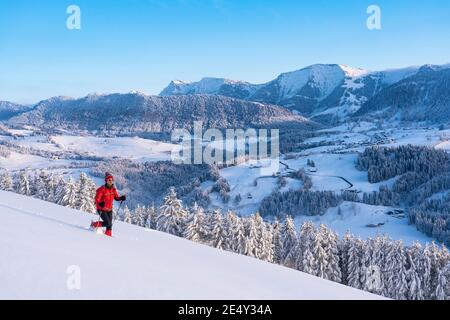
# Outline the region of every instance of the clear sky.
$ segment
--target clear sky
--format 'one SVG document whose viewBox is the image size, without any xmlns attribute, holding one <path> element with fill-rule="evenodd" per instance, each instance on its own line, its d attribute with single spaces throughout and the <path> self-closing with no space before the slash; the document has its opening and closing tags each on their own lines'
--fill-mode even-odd
<svg viewBox="0 0 450 320">
<path fill-rule="evenodd" d="M 222 77 L 259 83 L 271 80 L 282 72 L 293 71 L 314 63 L 337 63 L 374 70 L 429 63 L 441 64 L 450 62 L 450 0 L 316 0 L 307 1 L 293 0 L 148 0 L 0 0 L 0 99 L 23 103 L 33 103 L 52 96 L 63 95 L 78 97 L 92 92 L 107 93 L 137 90 L 150 94 L 157 94 L 173 79 L 195 81 L 205 76 Z M 375 3 L 381 8 L 382 30 L 370 30 L 366 27 L 367 7 Z M 81 8 L 81 30 L 70 30 L 66 28 L 67 8 L 72 3 Z"/>
</svg>

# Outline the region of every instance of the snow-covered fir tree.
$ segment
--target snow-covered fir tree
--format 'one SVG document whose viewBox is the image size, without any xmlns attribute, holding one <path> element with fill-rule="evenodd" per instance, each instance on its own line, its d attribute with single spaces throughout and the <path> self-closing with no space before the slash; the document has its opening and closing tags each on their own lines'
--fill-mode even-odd
<svg viewBox="0 0 450 320">
<path fill-rule="evenodd" d="M 276 218 L 274 222 L 272 227 L 273 237 L 273 262 L 277 264 L 280 264 L 282 260 L 282 252 L 281 231 L 281 225 L 278 219 Z"/>
<path fill-rule="evenodd" d="M 146 218 L 146 210 L 145 206 L 138 205 L 134 210 L 132 216 L 132 224 L 139 226 L 144 226 Z"/>
<path fill-rule="evenodd" d="M 191 209 L 191 213 L 189 216 L 183 236 L 187 239 L 195 242 L 202 243 L 206 243 L 208 238 L 207 233 L 205 222 L 205 214 L 203 208 L 198 206 L 196 201 Z"/>
<path fill-rule="evenodd" d="M 227 250 L 232 251 L 234 238 L 233 235 L 233 227 L 237 218 L 236 214 L 232 211 L 229 210 L 225 216 L 223 216 L 223 220 L 222 221 L 223 225 L 224 243 L 224 250 Z"/>
<path fill-rule="evenodd" d="M 122 221 L 126 223 L 132 224 L 132 215 L 130 210 L 127 205 L 125 205 L 123 211 Z"/>
<path fill-rule="evenodd" d="M 77 183 L 78 194 L 77 195 L 76 207 L 78 210 L 90 213 L 95 213 L 96 211 L 95 200 L 94 202 L 96 191 L 96 187 L 94 182 L 83 172 L 82 172 Z"/>
<path fill-rule="evenodd" d="M 174 188 L 170 188 L 169 194 L 165 197 L 164 202 L 161 206 L 159 211 L 159 215 L 157 219 L 157 230 L 162 231 L 178 236 L 182 236 L 183 234 L 187 215 L 188 215 L 187 211 L 183 208 L 182 201 L 178 199 Z"/>
<path fill-rule="evenodd" d="M 66 187 L 67 183 L 65 179 L 61 177 L 56 186 L 54 198 L 54 202 L 59 205 L 63 205 L 64 207 L 64 197 L 67 186 Z"/>
<path fill-rule="evenodd" d="M 36 177 L 35 183 L 35 187 L 36 191 L 35 195 L 38 199 L 45 200 L 49 198 L 48 182 L 49 178 L 48 173 L 43 170 L 42 169 Z"/>
<path fill-rule="evenodd" d="M 358 289 L 362 289 L 363 285 L 361 280 L 362 258 L 363 254 L 365 250 L 365 242 L 358 238 L 356 238 L 351 235 L 349 237 L 349 244 L 347 261 L 346 266 L 346 284 L 350 286 Z"/>
<path fill-rule="evenodd" d="M 16 191 L 20 194 L 28 196 L 31 196 L 31 189 L 29 179 L 27 174 L 25 170 L 22 170 L 19 175 Z"/>
<path fill-rule="evenodd" d="M 332 230 L 322 224 L 318 232 L 322 234 L 323 242 L 324 240 L 323 246 L 326 253 L 327 260 L 325 270 L 325 279 L 327 279 L 336 282 L 341 282 L 342 276 L 340 265 L 339 245 L 338 236 Z"/>
<path fill-rule="evenodd" d="M 347 231 L 342 239 L 342 241 L 339 241 L 339 246 L 340 264 L 341 274 L 342 276 L 341 283 L 346 284 L 347 284 L 348 278 L 348 271 L 347 269 L 348 265 L 349 251 L 352 239 L 349 231 Z"/>
<path fill-rule="evenodd" d="M 56 196 L 56 192 L 58 181 L 61 177 L 58 175 L 53 174 L 49 174 L 47 178 L 46 185 L 47 192 L 47 196 L 46 201 L 54 203 L 57 201 Z"/>
<path fill-rule="evenodd" d="M 245 220 L 246 242 L 245 251 L 245 255 L 252 257 L 256 257 L 259 253 L 257 237 L 258 237 L 258 232 L 255 220 L 253 217 L 247 217 Z"/>
<path fill-rule="evenodd" d="M 397 300 L 403 300 L 407 299 L 408 287 L 407 278 L 408 276 L 406 266 L 407 259 L 403 244 L 401 241 L 390 241 L 387 245 L 387 252 L 384 271 L 383 269 L 384 276 L 383 278 L 385 282 L 383 294 L 385 296 L 393 298 Z"/>
<path fill-rule="evenodd" d="M 252 236 L 253 240 L 253 252 L 252 256 L 256 258 L 261 259 L 265 256 L 265 251 L 264 253 L 265 247 L 265 241 L 264 237 L 266 236 L 266 229 L 265 224 L 261 217 L 258 213 L 257 213 L 253 215 L 248 218 L 252 221 L 252 227 L 253 225 L 255 234 Z"/>
<path fill-rule="evenodd" d="M 224 229 L 223 217 L 220 211 L 216 209 L 212 214 L 212 220 L 211 218 L 212 225 L 210 239 L 210 245 L 216 248 L 224 250 L 227 246 L 226 241 L 226 235 Z"/>
<path fill-rule="evenodd" d="M 235 215 L 232 221 L 231 232 L 231 250 L 234 252 L 241 254 L 245 254 L 247 245 L 247 239 L 245 235 L 245 230 L 243 218 L 241 218 Z"/>
<path fill-rule="evenodd" d="M 262 217 L 258 213 L 255 215 L 255 219 L 258 233 L 259 241 L 257 242 L 259 247 L 259 256 L 256 257 L 260 259 L 269 262 L 273 262 L 274 253 L 273 248 L 273 231 L 271 225 L 263 221 Z"/>
<path fill-rule="evenodd" d="M 446 300 L 450 299 L 450 264 L 447 264 L 444 268 L 439 271 L 437 280 L 437 284 L 435 294 L 435 299 L 438 300 Z"/>
<path fill-rule="evenodd" d="M 145 225 L 146 228 L 152 229 L 156 229 L 156 225 L 157 211 L 153 203 L 152 205 L 147 207 L 146 212 L 147 210 L 147 219 Z"/>
<path fill-rule="evenodd" d="M 313 273 L 313 268 L 314 270 L 316 264 L 312 244 L 317 232 L 317 231 L 314 225 L 311 221 L 306 221 L 308 222 L 303 223 L 300 229 L 299 236 L 299 240 L 297 246 L 297 255 L 296 268 L 301 271 L 308 273 Z"/>
<path fill-rule="evenodd" d="M 295 268 L 297 264 L 297 234 L 294 223 L 293 219 L 288 215 L 285 220 L 283 225 L 281 234 L 282 250 L 282 261 L 283 265 L 291 268 Z"/>
<path fill-rule="evenodd" d="M 407 279 L 408 283 L 407 300 L 423 300 L 427 294 L 429 290 L 427 288 L 430 284 L 430 265 L 429 261 L 425 264 L 421 263 L 422 259 L 428 260 L 428 257 L 424 254 L 423 250 L 419 243 L 414 243 L 413 245 L 406 249 L 407 267 Z M 427 263 L 428 267 L 423 268 Z M 426 284 L 423 280 L 426 278 Z"/>
<path fill-rule="evenodd" d="M 78 189 L 77 184 L 73 181 L 72 177 L 69 177 L 69 180 L 65 183 L 64 187 L 64 191 L 62 193 L 62 197 L 59 204 L 70 208 L 76 208 L 77 204 L 78 194 Z"/>
<path fill-rule="evenodd" d="M 322 225 L 316 233 L 315 232 L 315 236 L 312 242 L 312 251 L 315 255 L 313 263 L 309 266 L 309 270 L 304 272 L 326 279 L 327 277 L 327 273 L 328 255 L 324 247 L 324 243 L 327 239 L 324 239 L 324 234 L 322 231 Z"/>
<path fill-rule="evenodd" d="M 0 180 L 0 189 L 6 191 L 14 191 L 13 179 L 9 171 L 6 171 L 1 175 Z"/>
</svg>

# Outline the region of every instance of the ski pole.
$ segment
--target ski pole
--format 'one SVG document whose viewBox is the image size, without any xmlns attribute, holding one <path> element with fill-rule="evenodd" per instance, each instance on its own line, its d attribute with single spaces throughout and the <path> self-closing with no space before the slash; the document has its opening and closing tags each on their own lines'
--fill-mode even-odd
<svg viewBox="0 0 450 320">
<path fill-rule="evenodd" d="M 113 226 L 115 222 L 118 214 L 119 213 L 123 203 L 123 199 L 120 203 L 119 207 L 116 213 L 115 215 L 114 213 L 114 218 L 112 224 Z"/>
</svg>

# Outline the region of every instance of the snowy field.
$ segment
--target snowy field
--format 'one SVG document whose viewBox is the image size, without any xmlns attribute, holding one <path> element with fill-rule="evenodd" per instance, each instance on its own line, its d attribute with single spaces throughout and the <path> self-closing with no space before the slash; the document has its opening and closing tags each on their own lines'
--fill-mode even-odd
<svg viewBox="0 0 450 320">
<path fill-rule="evenodd" d="M 295 223 L 298 228 L 306 221 L 312 221 L 318 226 L 323 223 L 328 226 L 340 236 L 344 236 L 347 231 L 354 235 L 363 239 L 372 238 L 378 235 L 387 235 L 394 240 L 402 240 L 405 245 L 409 245 L 416 241 L 422 244 L 431 243 L 433 239 L 416 230 L 415 226 L 409 225 L 406 217 L 397 217 L 385 214 L 394 209 L 390 207 L 365 205 L 361 203 L 344 202 L 338 207 L 328 209 L 326 213 L 322 216 L 299 216 L 295 218 Z"/>
<path fill-rule="evenodd" d="M 39 156 L 28 154 L 23 154 L 15 152 L 11 152 L 11 155 L 7 158 L 0 157 L 0 167 L 8 170 L 13 171 L 24 169 L 38 169 L 57 168 L 61 168 L 69 166 L 72 161 L 68 160 L 60 159 L 51 159 Z"/>
<path fill-rule="evenodd" d="M 149 161 L 170 160 L 170 154 L 175 146 L 172 144 L 146 139 L 135 137 L 130 138 L 128 137 L 106 138 L 71 136 L 52 136 L 51 139 L 60 149 L 74 151 L 82 153 L 86 153 L 91 155 L 107 157 L 116 157 L 144 161 Z"/>
<path fill-rule="evenodd" d="M 251 258 L 197 244 L 193 242 L 155 231 L 117 222 L 114 229 L 114 239 L 96 234 L 86 228 L 94 216 L 35 199 L 0 191 L 0 250 L 2 257 L 0 261 L 0 299 L 382 299 L 377 296 L 290 269 Z"/>
<path fill-rule="evenodd" d="M 69 151 L 88 156 L 93 156 L 109 158 L 122 158 L 140 161 L 155 161 L 170 160 L 172 151 L 177 145 L 153 140 L 134 137 L 101 138 L 90 136 L 79 136 L 59 135 L 47 137 L 40 135 L 26 135 L 26 136 L 15 138 L 7 136 L 0 136 L 0 140 L 8 141 L 22 147 L 27 147 L 42 151 L 59 152 Z M 21 159 L 16 159 L 16 166 L 20 166 Z M 24 167 L 28 166 L 27 161 L 24 161 Z"/>
</svg>

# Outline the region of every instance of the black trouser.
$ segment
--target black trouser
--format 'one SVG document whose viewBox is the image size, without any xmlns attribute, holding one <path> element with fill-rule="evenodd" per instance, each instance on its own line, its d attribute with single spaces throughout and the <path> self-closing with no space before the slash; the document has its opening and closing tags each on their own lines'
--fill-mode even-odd
<svg viewBox="0 0 450 320">
<path fill-rule="evenodd" d="M 99 213 L 102 220 L 102 225 L 104 228 L 105 226 L 107 230 L 112 230 L 112 221 L 113 223 L 112 211 L 104 211 L 98 210 L 98 214 Z"/>
</svg>

